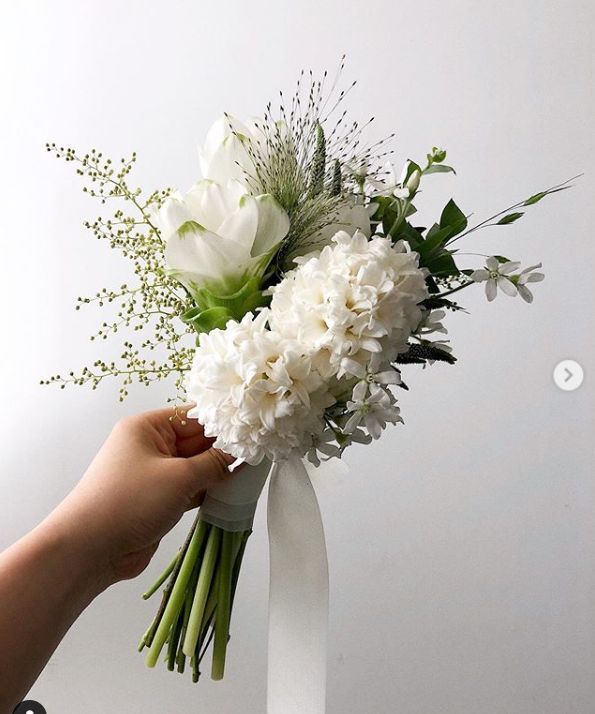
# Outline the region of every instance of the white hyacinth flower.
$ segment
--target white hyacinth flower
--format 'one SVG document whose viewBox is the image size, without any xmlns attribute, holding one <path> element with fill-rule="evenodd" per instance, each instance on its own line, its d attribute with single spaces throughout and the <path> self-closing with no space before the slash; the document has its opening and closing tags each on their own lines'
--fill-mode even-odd
<svg viewBox="0 0 595 714">
<path fill-rule="evenodd" d="M 294 449 L 304 454 L 314 438 L 325 431 L 324 410 L 335 402 L 325 382 L 314 368 L 309 354 L 302 346 L 268 329 L 269 312 L 265 309 L 257 315 L 247 313 L 240 322 L 228 321 L 224 329 L 215 329 L 200 335 L 192 366 L 186 378 L 187 395 L 196 405 L 187 414 L 203 423 L 205 436 L 216 437 L 214 446 L 254 466 L 265 457 L 274 460 L 285 459 Z"/>
<path fill-rule="evenodd" d="M 534 272 L 543 266 L 539 263 L 523 270 L 518 276 L 516 284 L 518 292 L 522 299 L 529 303 L 533 302 L 533 294 L 527 286 L 527 283 L 541 282 L 546 276 L 540 272 Z"/>
<path fill-rule="evenodd" d="M 286 274 L 285 279 L 272 288 L 271 327 L 286 337 L 297 340 L 312 350 L 317 368 L 326 379 L 332 376 L 340 378 L 347 373 L 346 365 L 356 362 L 374 373 L 379 372 L 382 365 L 394 361 L 398 354 L 407 350 L 409 337 L 419 324 L 423 314 L 418 304 L 428 296 L 424 271 L 418 268 L 418 254 L 407 251 L 402 243 L 394 244 L 387 237 L 375 236 L 369 239 L 359 231 L 352 236 L 341 230 L 322 251 L 297 259 L 298 267 Z"/>
<path fill-rule="evenodd" d="M 155 221 L 166 243 L 165 255 L 168 271 L 186 287 L 191 294 L 204 287 L 218 294 L 231 294 L 237 291 L 253 276 L 261 277 L 277 247 L 289 230 L 289 218 L 273 197 L 267 194 L 255 197 L 247 195 L 243 184 L 232 180 L 222 185 L 211 180 L 201 180 L 185 195 L 175 194 L 169 197 L 155 216 Z"/>
<path fill-rule="evenodd" d="M 471 279 L 476 282 L 486 282 L 486 286 L 485 290 L 488 301 L 493 301 L 497 294 L 498 288 L 507 295 L 513 297 L 517 295 L 517 288 L 515 284 L 511 279 L 511 274 L 520 267 L 520 263 L 511 261 L 500 262 L 496 257 L 492 256 L 486 259 L 486 267 L 482 269 L 476 270 L 471 274 Z"/>
</svg>

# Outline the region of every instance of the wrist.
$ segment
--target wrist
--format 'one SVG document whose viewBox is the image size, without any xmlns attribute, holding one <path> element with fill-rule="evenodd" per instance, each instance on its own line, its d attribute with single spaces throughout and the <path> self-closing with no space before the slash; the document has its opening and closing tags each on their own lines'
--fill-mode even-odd
<svg viewBox="0 0 595 714">
<path fill-rule="evenodd" d="M 86 528 L 84 519 L 74 517 L 63 504 L 32 532 L 41 547 L 48 553 L 59 566 L 63 566 L 65 579 L 72 583 L 73 588 L 80 597 L 81 605 L 84 607 L 114 582 L 110 576 L 109 559 L 105 557 L 99 543 L 93 538 L 90 529 Z"/>
</svg>

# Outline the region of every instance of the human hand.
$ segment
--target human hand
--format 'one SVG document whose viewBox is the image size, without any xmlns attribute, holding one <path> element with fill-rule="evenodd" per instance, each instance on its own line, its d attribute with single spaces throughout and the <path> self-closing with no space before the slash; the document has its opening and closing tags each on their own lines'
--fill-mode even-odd
<svg viewBox="0 0 595 714">
<path fill-rule="evenodd" d="M 172 419 L 173 409 L 163 409 L 126 418 L 117 423 L 80 482 L 49 518 L 56 523 L 81 545 L 86 557 L 92 558 L 94 569 L 104 587 L 114 582 L 139 575 L 149 563 L 161 539 L 180 519 L 186 510 L 200 505 L 208 487 L 219 480 L 232 477 L 227 468 L 234 458 L 212 447 L 212 440 L 206 438 L 201 427 L 196 420 L 186 418 L 186 409 L 180 410 L 180 417 Z"/>
</svg>

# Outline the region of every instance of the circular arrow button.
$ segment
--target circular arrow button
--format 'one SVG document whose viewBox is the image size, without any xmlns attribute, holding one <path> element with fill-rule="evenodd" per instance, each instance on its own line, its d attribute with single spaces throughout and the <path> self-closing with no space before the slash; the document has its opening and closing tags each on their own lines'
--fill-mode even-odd
<svg viewBox="0 0 595 714">
<path fill-rule="evenodd" d="M 16 708 L 12 714 L 47 714 L 46 710 L 40 703 L 33 700 L 28 700 L 20 703 Z"/>
<path fill-rule="evenodd" d="M 563 391 L 574 391 L 582 385 L 584 378 L 584 371 L 581 365 L 577 362 L 573 360 L 567 359 L 559 362 L 554 369 L 553 376 L 556 386 Z"/>
</svg>

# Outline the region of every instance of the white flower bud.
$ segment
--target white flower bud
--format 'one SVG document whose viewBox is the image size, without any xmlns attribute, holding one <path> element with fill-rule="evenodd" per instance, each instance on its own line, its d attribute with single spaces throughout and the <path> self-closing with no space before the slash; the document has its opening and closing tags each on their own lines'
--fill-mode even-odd
<svg viewBox="0 0 595 714">
<path fill-rule="evenodd" d="M 410 195 L 414 194 L 417 190 L 420 184 L 421 176 L 421 171 L 417 169 L 412 172 L 412 173 L 408 180 L 407 179 L 406 187 L 409 191 Z"/>
</svg>

